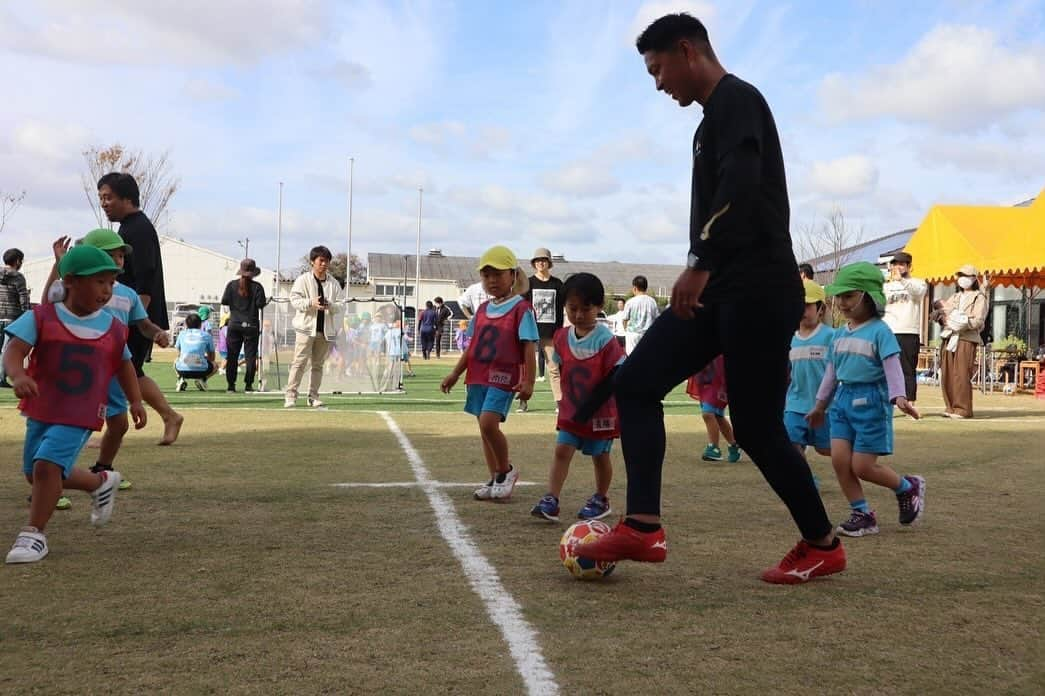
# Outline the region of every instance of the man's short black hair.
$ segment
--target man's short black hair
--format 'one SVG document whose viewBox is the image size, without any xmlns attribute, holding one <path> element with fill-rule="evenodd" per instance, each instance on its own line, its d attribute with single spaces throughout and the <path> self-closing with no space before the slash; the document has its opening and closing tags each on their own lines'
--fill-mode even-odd
<svg viewBox="0 0 1045 696">
<path fill-rule="evenodd" d="M 328 262 L 332 260 L 332 253 L 325 245 L 319 245 L 314 247 L 310 250 L 309 257 L 310 264 L 318 258 L 325 258 Z"/>
<path fill-rule="evenodd" d="M 434 302 L 439 304 L 443 304 L 444 302 L 443 298 L 441 296 L 437 296 L 434 298 Z"/>
<path fill-rule="evenodd" d="M 24 254 L 20 249 L 12 248 L 5 251 L 3 255 L 3 263 L 8 266 L 13 266 L 24 261 Z"/>
<path fill-rule="evenodd" d="M 140 193 L 138 185 L 134 177 L 130 174 L 122 172 L 110 172 L 99 179 L 97 185 L 99 190 L 104 186 L 108 186 L 113 193 L 118 197 L 122 199 L 128 200 L 136 207 L 140 207 Z"/>
<path fill-rule="evenodd" d="M 572 296 L 586 305 L 603 307 L 605 300 L 605 291 L 601 280 L 593 274 L 585 272 L 581 272 L 570 275 L 563 284 L 563 295 L 564 301 L 568 301 Z"/>
<path fill-rule="evenodd" d="M 706 47 L 710 51 L 710 42 L 706 28 L 701 21 L 687 13 L 682 12 L 663 16 L 651 23 L 636 40 L 636 46 L 640 54 L 644 54 L 650 51 L 660 52 L 675 48 L 680 40 L 689 40 L 697 46 Z"/>
<path fill-rule="evenodd" d="M 193 329 L 199 329 L 202 325 L 202 320 L 200 316 L 196 313 L 191 313 L 186 316 L 185 320 L 185 324 L 186 328 Z"/>
<path fill-rule="evenodd" d="M 815 272 L 811 264 L 807 263 L 803 263 L 798 265 L 798 270 L 801 277 L 811 280 L 815 280 Z"/>
<path fill-rule="evenodd" d="M 633 278 L 632 286 L 640 290 L 641 291 L 646 292 L 648 288 L 648 281 L 646 277 L 642 275 L 638 275 Z"/>
</svg>

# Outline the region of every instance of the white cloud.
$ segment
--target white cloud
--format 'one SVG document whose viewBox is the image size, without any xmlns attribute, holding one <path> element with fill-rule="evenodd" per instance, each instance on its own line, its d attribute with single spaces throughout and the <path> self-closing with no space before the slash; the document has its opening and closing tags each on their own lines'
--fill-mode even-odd
<svg viewBox="0 0 1045 696">
<path fill-rule="evenodd" d="M 410 128 L 409 133 L 410 138 L 418 143 L 438 148 L 442 148 L 465 135 L 467 130 L 464 124 L 458 121 L 444 121 L 440 122 L 417 125 Z"/>
<path fill-rule="evenodd" d="M 74 160 L 84 148 L 89 139 L 89 133 L 81 127 L 71 124 L 51 124 L 38 121 L 27 121 L 16 127 L 13 136 L 13 149 L 21 154 L 37 158 L 61 161 Z"/>
<path fill-rule="evenodd" d="M 976 140 L 947 136 L 920 138 L 911 143 L 920 162 L 929 168 L 952 167 L 960 172 L 970 172 L 982 176 L 991 176 L 1009 180 L 1040 179 L 1045 167 L 1045 150 L 1035 141 L 1030 145 L 1018 141 Z"/>
<path fill-rule="evenodd" d="M 329 11 L 325 3 L 314 0 L 292 0 L 268 4 L 262 9 L 249 0 L 224 0 L 218 4 L 190 0 L 181 3 L 108 0 L 102 13 L 73 0 L 47 0 L 32 4 L 31 12 L 8 9 L 0 23 L 0 43 L 12 49 L 66 60 L 91 63 L 209 65 L 224 63 L 249 64 L 271 55 L 314 43 L 326 35 Z"/>
<path fill-rule="evenodd" d="M 545 175 L 542 179 L 542 184 L 548 191 L 583 197 L 595 197 L 609 195 L 620 190 L 620 183 L 609 168 L 593 163 L 583 163 L 579 162 L 565 165 Z"/>
<path fill-rule="evenodd" d="M 202 102 L 219 102 L 236 98 L 240 95 L 239 91 L 219 82 L 204 78 L 193 78 L 186 81 L 183 87 L 183 92 L 190 100 Z"/>
<path fill-rule="evenodd" d="M 877 66 L 864 75 L 829 74 L 823 81 L 820 90 L 821 107 L 834 122 L 888 117 L 943 127 L 967 129 L 983 128 L 1006 115 L 1020 110 L 1045 107 L 1045 44 L 1039 43 L 1018 46 L 1006 44 L 993 30 L 973 26 L 941 25 L 931 30 L 902 58 L 894 64 Z"/>
<path fill-rule="evenodd" d="M 868 157 L 861 155 L 851 155 L 828 161 L 819 161 L 812 164 L 810 175 L 810 187 L 817 193 L 834 198 L 855 198 L 872 192 L 878 184 L 878 169 Z"/>
<path fill-rule="evenodd" d="M 686 12 L 698 19 L 708 28 L 709 36 L 714 37 L 713 28 L 717 21 L 717 9 L 714 3 L 702 0 L 653 0 L 642 4 L 636 12 L 631 24 L 629 34 L 629 43 L 633 44 L 636 38 L 654 21 L 662 16 L 672 13 Z"/>
<path fill-rule="evenodd" d="M 316 77 L 332 79 L 337 82 L 343 87 L 350 90 L 364 89 L 373 85 L 373 79 L 370 70 L 363 64 L 343 59 L 339 59 L 329 66 L 315 71 Z"/>
</svg>

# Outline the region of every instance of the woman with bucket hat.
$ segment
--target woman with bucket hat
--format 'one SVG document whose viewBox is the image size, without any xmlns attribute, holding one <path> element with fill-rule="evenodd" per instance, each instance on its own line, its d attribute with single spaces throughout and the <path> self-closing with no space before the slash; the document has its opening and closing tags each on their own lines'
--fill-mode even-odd
<svg viewBox="0 0 1045 696">
<path fill-rule="evenodd" d="M 542 381 L 546 371 L 556 405 L 562 399 L 559 365 L 551 358 L 554 353 L 554 333 L 563 326 L 563 281 L 551 274 L 551 270 L 554 266 L 550 250 L 546 248 L 537 248 L 531 259 L 531 265 L 535 272 L 529 279 L 529 290 L 524 298 L 533 305 L 540 339 L 538 348 L 539 362 L 539 377 Z M 522 402 L 519 411 L 525 411 L 527 402 Z M 544 373 L 540 370 L 543 361 Z"/>
<path fill-rule="evenodd" d="M 263 287 L 253 279 L 261 273 L 254 259 L 246 258 L 241 261 L 237 279 L 229 282 L 225 289 L 221 302 L 230 309 L 227 338 L 227 350 L 230 357 L 226 363 L 227 392 L 235 392 L 238 368 L 238 357 L 242 348 L 245 359 L 244 391 L 253 393 L 257 364 L 258 348 L 261 326 L 261 312 L 267 303 Z"/>
<path fill-rule="evenodd" d="M 932 317 L 944 328 L 941 334 L 941 385 L 945 407 L 944 416 L 959 419 L 971 418 L 973 414 L 973 393 L 971 380 L 975 370 L 977 352 L 982 342 L 981 332 L 984 326 L 988 309 L 988 299 L 980 287 L 977 268 L 968 264 L 958 269 L 955 275 L 958 288 L 957 292 L 937 307 Z"/>
</svg>

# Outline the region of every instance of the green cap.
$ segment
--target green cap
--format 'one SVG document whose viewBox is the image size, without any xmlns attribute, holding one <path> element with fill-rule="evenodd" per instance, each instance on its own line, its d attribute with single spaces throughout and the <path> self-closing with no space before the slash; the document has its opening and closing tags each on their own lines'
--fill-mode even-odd
<svg viewBox="0 0 1045 696">
<path fill-rule="evenodd" d="M 117 233 L 110 229 L 103 228 L 99 228 L 87 233 L 79 243 L 106 251 L 121 249 L 127 254 L 131 253 L 132 249 L 131 245 L 125 243 L 123 239 Z"/>
<path fill-rule="evenodd" d="M 198 310 L 197 313 L 201 320 L 207 320 L 212 312 L 212 308 L 206 305 L 201 305 Z"/>
<path fill-rule="evenodd" d="M 120 269 L 107 252 L 93 246 L 79 245 L 69 249 L 59 263 L 58 270 L 61 277 L 69 275 L 82 276 L 89 276 L 103 272 L 119 273 Z"/>
<path fill-rule="evenodd" d="M 834 281 L 825 287 L 825 291 L 828 296 L 836 296 L 851 291 L 863 291 L 871 297 L 879 314 L 884 313 L 885 299 L 883 292 L 884 278 L 881 269 L 869 262 L 858 262 L 842 267 L 838 272 Z"/>
</svg>

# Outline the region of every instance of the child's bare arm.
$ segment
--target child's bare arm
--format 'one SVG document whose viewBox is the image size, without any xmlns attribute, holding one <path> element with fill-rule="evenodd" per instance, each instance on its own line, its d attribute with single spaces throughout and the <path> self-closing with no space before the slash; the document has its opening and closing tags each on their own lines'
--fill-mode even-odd
<svg viewBox="0 0 1045 696">
<path fill-rule="evenodd" d="M 520 382 L 516 387 L 520 400 L 527 401 L 532 397 L 536 375 L 536 365 L 537 361 L 536 357 L 537 343 L 533 341 L 528 341 L 524 343 L 523 367 L 520 376 Z"/>
<path fill-rule="evenodd" d="M 441 391 L 448 394 L 452 388 L 456 383 L 467 368 L 468 358 L 467 351 L 460 356 L 457 363 L 453 369 L 441 383 Z"/>
<path fill-rule="evenodd" d="M 145 428 L 147 416 L 142 403 L 142 397 L 138 380 L 134 367 L 130 360 L 123 360 L 116 376 L 130 404 L 130 413 L 136 429 Z"/>
<path fill-rule="evenodd" d="M 147 318 L 144 318 L 134 324 L 143 335 L 162 347 L 169 347 L 170 343 L 169 334 L 164 330 Z"/>
<path fill-rule="evenodd" d="M 11 380 L 15 395 L 19 398 L 29 398 L 38 396 L 39 392 L 37 384 L 27 373 L 24 366 L 25 361 L 33 347 L 21 339 L 8 335 L 7 339 L 8 343 L 4 354 L 3 365 L 5 373 Z"/>
</svg>

